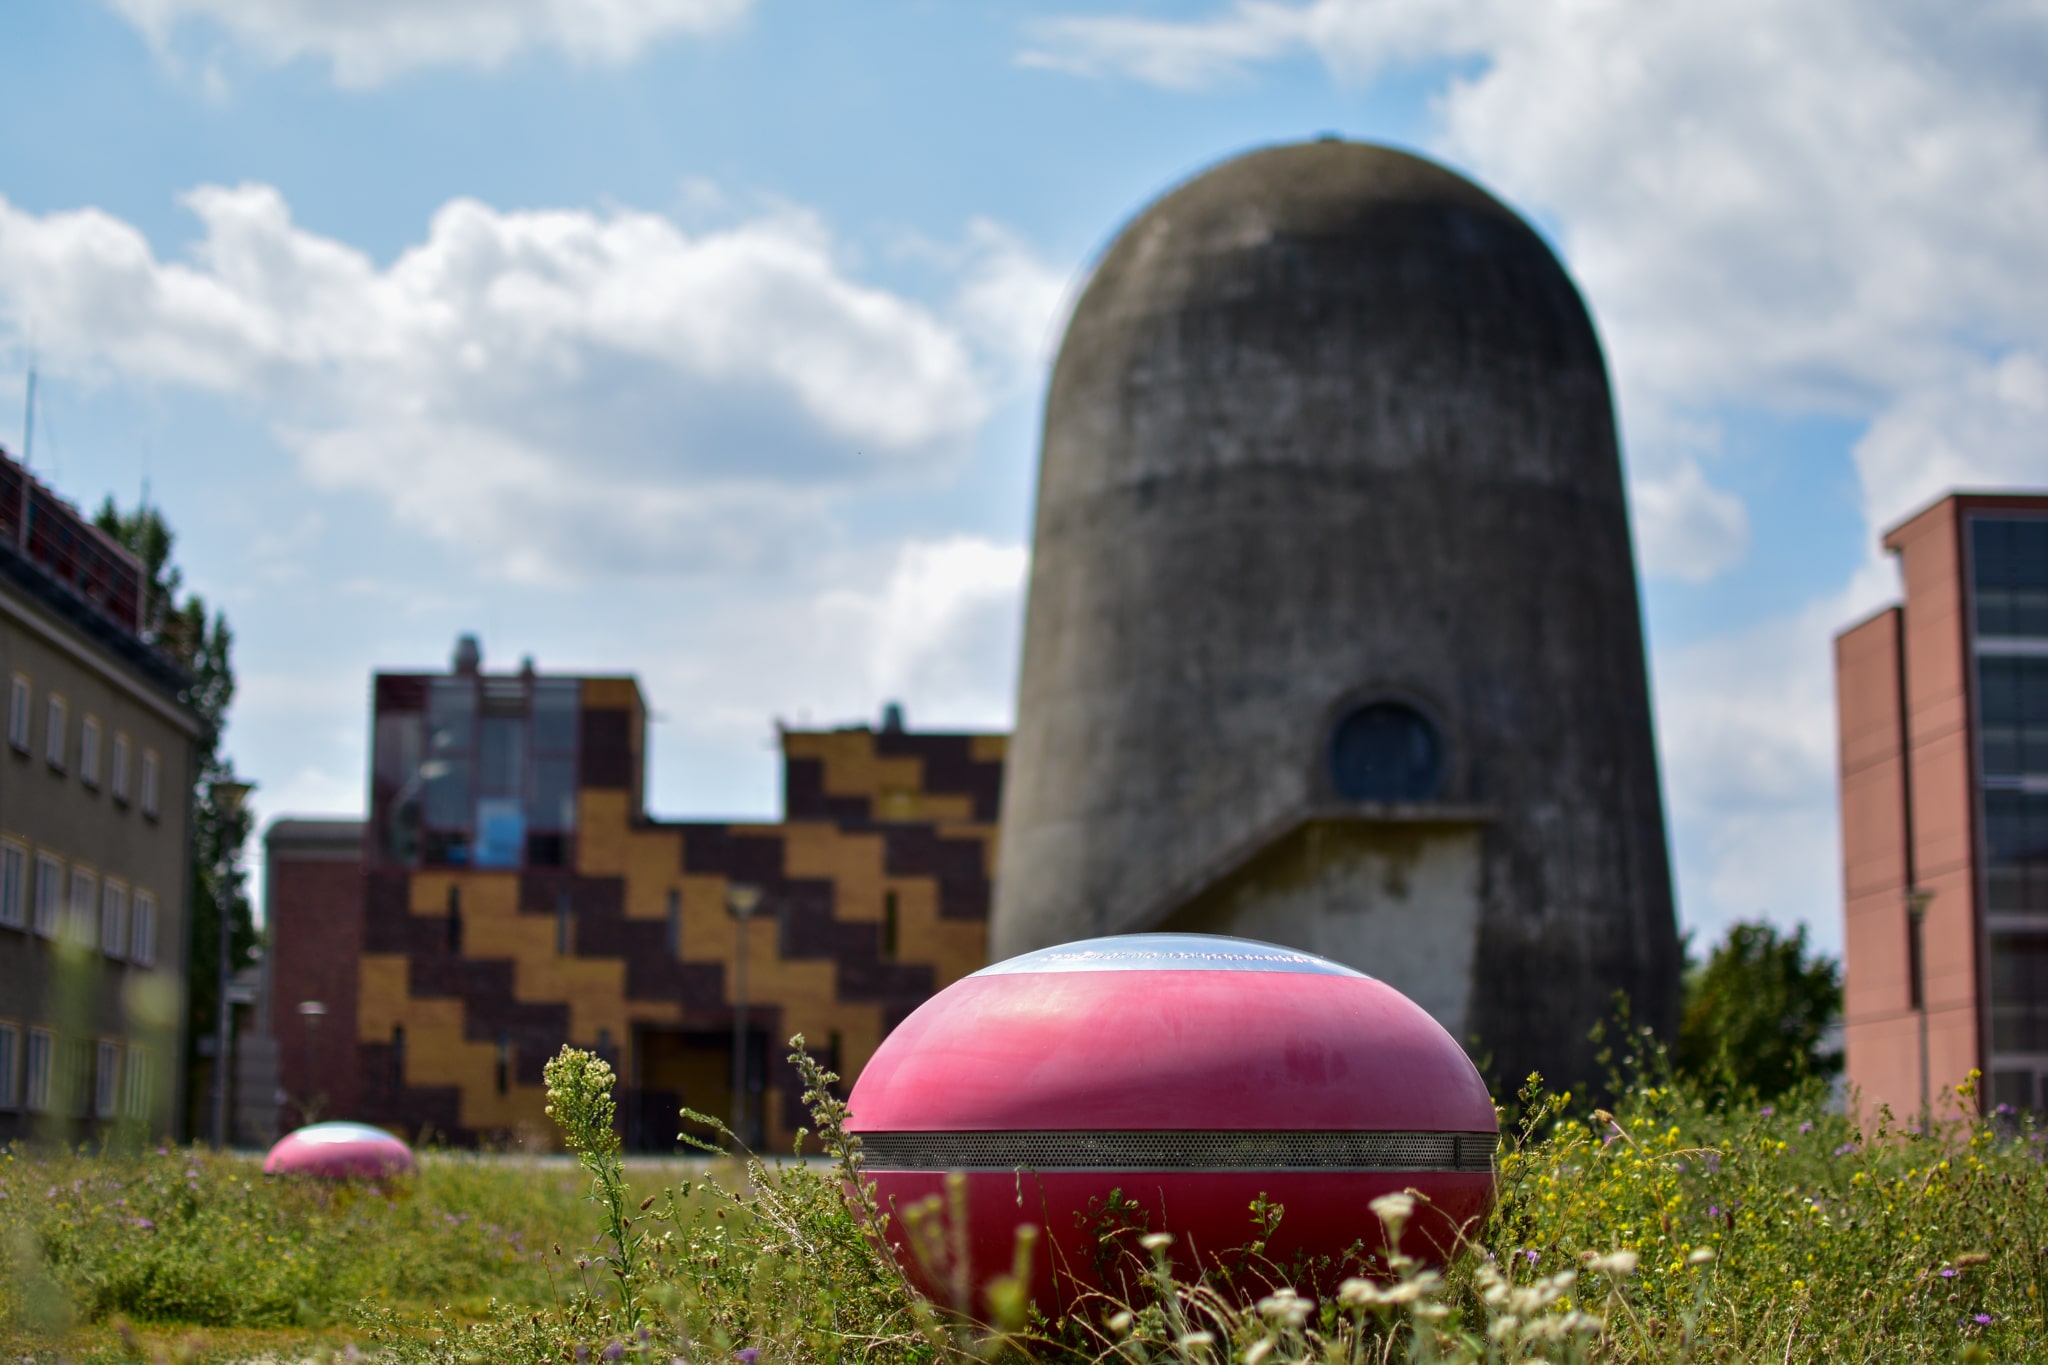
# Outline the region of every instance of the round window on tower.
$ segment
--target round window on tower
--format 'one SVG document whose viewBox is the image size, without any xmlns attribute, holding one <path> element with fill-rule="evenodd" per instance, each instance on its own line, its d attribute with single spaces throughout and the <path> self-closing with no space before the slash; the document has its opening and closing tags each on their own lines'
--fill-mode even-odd
<svg viewBox="0 0 2048 1365">
<path fill-rule="evenodd" d="M 1442 770 L 1442 745 L 1436 729 L 1420 712 L 1402 703 L 1382 700 L 1369 703 L 1348 712 L 1336 727 L 1330 743 L 1331 778 L 1337 794 L 1344 800 L 1368 802 L 1413 802 L 1430 800 L 1438 794 Z"/>
</svg>

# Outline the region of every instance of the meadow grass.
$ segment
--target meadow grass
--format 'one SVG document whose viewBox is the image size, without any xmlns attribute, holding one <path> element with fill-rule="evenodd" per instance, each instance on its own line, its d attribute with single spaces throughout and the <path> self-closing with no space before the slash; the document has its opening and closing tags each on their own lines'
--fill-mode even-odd
<svg viewBox="0 0 2048 1365">
<path fill-rule="evenodd" d="M 339 1188 L 263 1179 L 247 1161 L 186 1151 L 0 1155 L 0 1346 L 10 1358 L 306 1358 L 339 1349 L 404 1362 L 874 1362 L 1040 1360 L 1052 1365 L 1363 1365 L 1367 1362 L 2028 1361 L 2048 1359 L 2048 1200 L 2041 1138 L 2007 1115 L 1976 1121 L 1967 1087 L 1924 1132 L 1881 1116 L 1866 1126 L 1830 1108 L 1818 1086 L 1772 1105 L 1710 1102 L 1671 1077 L 1646 1046 L 1608 1110 L 1530 1087 L 1521 1097 L 1500 1155 L 1500 1207 L 1463 1255 L 1438 1268 L 1396 1258 L 1393 1279 L 1352 1281 L 1325 1303 L 1283 1291 L 1240 1303 L 1222 1286 L 1176 1282 L 1157 1238 L 1139 1248 L 1132 1301 L 1093 1300 L 1063 1322 L 1035 1316 L 1020 1285 L 990 1323 L 969 1323 L 915 1297 L 866 1229 L 879 1212 L 842 1196 L 860 1161 L 826 1077 L 810 1073 L 819 1134 L 840 1165 L 730 1161 L 660 1181 L 622 1165 L 612 1124 L 609 1068 L 569 1049 L 548 1069 L 555 1114 L 582 1169 L 443 1157 L 387 1188 Z M 1360 1234 L 1377 1243 L 1410 1213 L 1397 1197 L 1360 1212 Z"/>
</svg>

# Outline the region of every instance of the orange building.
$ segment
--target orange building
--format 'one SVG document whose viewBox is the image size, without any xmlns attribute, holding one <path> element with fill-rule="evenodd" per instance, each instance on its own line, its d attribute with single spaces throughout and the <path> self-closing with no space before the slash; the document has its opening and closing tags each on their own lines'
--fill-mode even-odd
<svg viewBox="0 0 2048 1365">
<path fill-rule="evenodd" d="M 782 732 L 786 818 L 776 823 L 660 822 L 642 806 L 646 708 L 632 678 L 485 673 L 468 643 L 447 675 L 379 674 L 375 680 L 371 801 L 358 862 L 319 861 L 294 846 L 304 822 L 273 825 L 275 972 L 270 998 L 295 1122 L 317 1110 L 465 1143 L 506 1138 L 548 1141 L 541 1069 L 566 1041 L 607 1055 L 622 1079 L 622 1121 L 629 1147 L 672 1149 L 681 1104 L 726 1119 L 752 1141 L 783 1148 L 805 1119 L 784 1043 L 792 1033 L 850 1082 L 889 1030 L 932 993 L 984 965 L 1004 736 L 906 732 L 894 707 L 881 728 Z M 353 879 L 361 922 L 337 935 L 318 888 L 338 877 Z M 350 997 L 306 1010 L 302 989 Z M 308 1016 L 349 1042 L 308 1037 Z M 745 1046 L 734 1047 L 743 988 Z"/>
<path fill-rule="evenodd" d="M 1901 1118 L 1947 1107 L 1954 1087 L 1974 1068 L 1985 1073 L 1984 1106 L 2048 1112 L 2048 695 L 2048 495 L 1952 494 L 1898 526 L 1883 541 L 1900 562 L 1906 599 L 1844 632 L 1835 640 L 1845 896 L 1846 1041 L 1849 1078 L 1870 1108 L 1886 1103 Z"/>
</svg>

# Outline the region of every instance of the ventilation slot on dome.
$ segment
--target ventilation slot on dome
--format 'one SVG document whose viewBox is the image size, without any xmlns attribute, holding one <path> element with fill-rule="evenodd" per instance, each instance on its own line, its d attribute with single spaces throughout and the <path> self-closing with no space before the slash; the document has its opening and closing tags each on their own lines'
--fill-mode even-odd
<svg viewBox="0 0 2048 1365">
<path fill-rule="evenodd" d="M 859 1134 L 865 1166 L 870 1170 L 1073 1169 L 1104 1170 L 1322 1170 L 1490 1172 L 1499 1138 L 1491 1133 L 1278 1131 L 1151 1131 L 876 1132 Z"/>
</svg>

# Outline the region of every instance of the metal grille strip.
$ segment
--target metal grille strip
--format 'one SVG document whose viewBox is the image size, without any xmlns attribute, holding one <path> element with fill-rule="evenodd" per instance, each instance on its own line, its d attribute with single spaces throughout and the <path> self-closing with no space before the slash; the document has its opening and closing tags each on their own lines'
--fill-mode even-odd
<svg viewBox="0 0 2048 1365">
<path fill-rule="evenodd" d="M 1499 1138 L 1491 1133 L 1316 1131 L 1137 1131 L 871 1132 L 859 1134 L 866 1169 L 878 1171 L 957 1170 L 1030 1168 L 1040 1170 L 1224 1170 L 1413 1171 L 1490 1172 Z"/>
</svg>

